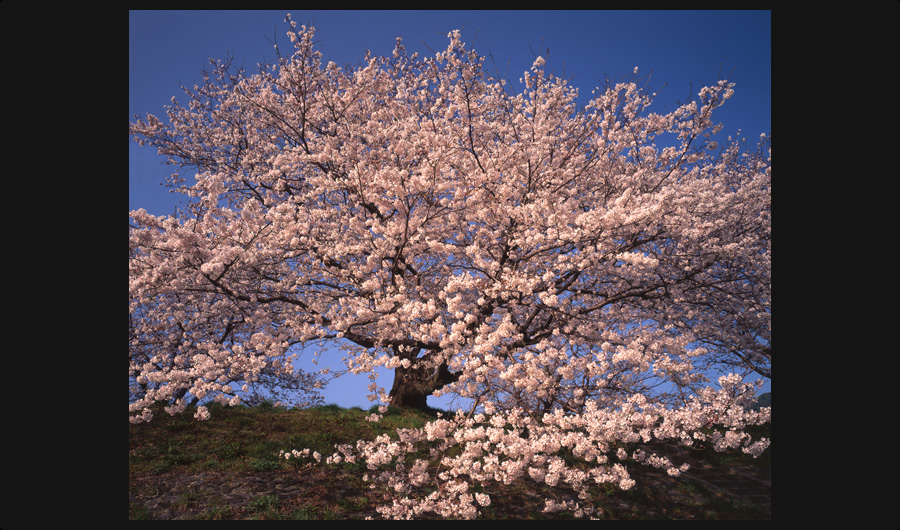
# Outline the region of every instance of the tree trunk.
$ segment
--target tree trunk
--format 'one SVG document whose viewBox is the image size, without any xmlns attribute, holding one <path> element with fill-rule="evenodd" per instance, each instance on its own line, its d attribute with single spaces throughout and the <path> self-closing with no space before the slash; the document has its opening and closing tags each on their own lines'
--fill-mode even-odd
<svg viewBox="0 0 900 530">
<path fill-rule="evenodd" d="M 460 375 L 450 373 L 445 363 L 436 370 L 427 370 L 419 364 L 412 365 L 408 368 L 396 367 L 392 389 L 389 393 L 389 405 L 398 408 L 411 408 L 423 411 L 428 411 L 427 398 L 437 390 L 458 379 Z M 421 359 L 416 359 L 414 355 L 411 360 L 423 361 Z"/>
<path fill-rule="evenodd" d="M 398 366 L 395 370 L 393 386 L 389 394 L 390 399 L 389 404 L 394 407 L 401 408 L 413 408 L 419 410 L 427 410 L 427 396 L 433 394 L 433 389 L 429 389 L 426 383 L 413 368 L 407 369 Z"/>
</svg>

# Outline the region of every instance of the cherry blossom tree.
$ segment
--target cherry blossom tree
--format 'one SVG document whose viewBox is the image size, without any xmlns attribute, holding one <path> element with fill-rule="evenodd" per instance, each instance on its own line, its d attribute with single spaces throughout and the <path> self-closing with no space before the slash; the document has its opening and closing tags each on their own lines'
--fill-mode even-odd
<svg viewBox="0 0 900 530">
<path fill-rule="evenodd" d="M 770 298 L 770 148 L 765 137 L 755 151 L 736 138 L 719 148 L 712 113 L 733 94 L 727 79 L 701 89 L 695 99 L 661 115 L 650 110 L 654 97 L 631 80 L 599 86 L 582 106 L 575 87 L 545 72 L 542 57 L 521 77 L 521 91 L 487 73 L 482 58 L 465 48 L 458 31 L 450 32 L 448 48 L 427 58 L 407 53 L 399 39 L 391 57 L 369 56 L 355 69 L 324 63 L 313 44 L 314 29 L 290 22 L 293 53 L 252 74 L 215 61 L 201 84 L 185 90 L 190 102 L 168 106 L 168 124 L 149 114 L 130 123 L 130 135 L 197 173 L 191 182 L 176 172 L 169 183 L 193 199 L 181 217 L 155 217 L 142 210 L 130 212 L 131 421 L 145 420 L 149 403 L 168 399 L 180 411 L 185 393 L 235 403 L 230 381 L 284 381 L 293 389 L 312 389 L 317 378 L 290 371 L 294 345 L 339 345 L 349 372 L 372 373 L 379 365 L 395 371 L 389 392 L 372 385 L 375 396 L 391 405 L 425 408 L 427 396 L 450 393 L 471 399 L 474 408 L 399 435 L 339 448 L 330 461 L 363 459 L 398 495 L 382 508 L 386 517 L 414 517 L 426 512 L 469 518 L 491 500 L 474 485 L 525 478 L 574 488 L 580 501 L 548 502 L 547 508 L 592 514 L 586 491 L 590 483 L 632 484 L 620 460 L 630 458 L 678 473 L 680 468 L 659 456 L 611 451 L 616 441 L 709 439 L 720 449 L 737 447 L 758 455 L 769 441 L 754 441 L 741 429 L 768 420 L 771 409 L 747 410 L 755 389 L 731 371 L 771 377 Z M 571 467 L 558 454 L 566 447 L 590 467 Z M 411 456 L 423 444 L 431 444 L 432 464 Z M 725 369 L 716 389 L 706 375 L 715 367 Z"/>
</svg>

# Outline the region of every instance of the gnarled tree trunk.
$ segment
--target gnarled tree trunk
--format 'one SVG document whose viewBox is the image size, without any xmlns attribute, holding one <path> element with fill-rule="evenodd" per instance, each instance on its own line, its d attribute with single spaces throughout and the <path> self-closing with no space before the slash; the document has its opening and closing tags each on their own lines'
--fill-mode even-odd
<svg viewBox="0 0 900 530">
<path fill-rule="evenodd" d="M 424 411 L 428 411 L 427 398 L 437 390 L 457 380 L 460 375 L 451 373 L 445 364 L 441 364 L 438 369 L 428 369 L 422 359 L 417 359 L 417 351 L 411 355 L 403 355 L 404 358 L 410 359 L 412 363 L 408 368 L 398 367 L 396 369 L 392 388 L 389 393 L 389 406 L 401 408 L 411 408 Z"/>
</svg>

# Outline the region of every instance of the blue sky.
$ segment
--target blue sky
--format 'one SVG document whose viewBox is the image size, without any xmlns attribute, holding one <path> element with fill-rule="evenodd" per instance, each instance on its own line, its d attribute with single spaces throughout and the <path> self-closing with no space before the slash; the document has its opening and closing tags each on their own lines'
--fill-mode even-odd
<svg viewBox="0 0 900 530">
<path fill-rule="evenodd" d="M 606 77 L 616 81 L 638 67 L 641 74 L 652 73 L 649 89 L 659 93 L 653 105 L 658 113 L 694 96 L 704 84 L 716 83 L 720 75 L 736 83 L 734 95 L 713 117 L 724 125 L 721 138 L 741 132 L 751 143 L 762 133 L 771 134 L 771 12 L 763 11 L 328 11 L 288 10 L 282 11 L 131 11 L 129 15 L 129 119 L 151 113 L 163 119 L 173 96 L 184 102 L 181 85 L 190 86 L 202 79 L 200 69 L 208 65 L 208 58 L 222 59 L 228 52 L 250 72 L 261 62 L 275 59 L 273 40 L 288 54 L 291 49 L 283 16 L 289 11 L 298 25 L 313 22 L 324 62 L 331 60 L 340 65 L 359 63 L 368 48 L 375 55 L 389 55 L 400 35 L 409 53 L 444 50 L 448 31 L 461 28 L 464 42 L 481 55 L 491 54 L 501 73 L 516 82 L 531 65 L 535 54 L 548 49 L 546 71 L 565 76 L 585 97 Z M 153 148 L 139 146 L 129 138 L 129 210 L 143 208 L 155 215 L 170 215 L 180 198 L 159 185 L 173 170 Z M 368 408 L 365 377 L 333 382 L 324 394 L 327 402 Z M 389 388 L 392 376 L 383 374 L 378 383 Z M 443 400 L 429 399 L 431 406 L 444 406 Z"/>
</svg>

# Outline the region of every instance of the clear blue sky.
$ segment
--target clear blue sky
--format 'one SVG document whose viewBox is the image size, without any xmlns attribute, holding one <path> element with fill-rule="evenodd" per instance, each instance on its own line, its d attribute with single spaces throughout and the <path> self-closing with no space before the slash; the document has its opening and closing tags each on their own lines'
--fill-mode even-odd
<svg viewBox="0 0 900 530">
<path fill-rule="evenodd" d="M 291 10 L 291 16 L 299 24 L 313 23 L 324 62 L 358 64 L 367 49 L 377 56 L 390 54 L 399 35 L 409 53 L 444 50 L 448 31 L 461 28 L 464 42 L 481 55 L 492 55 L 501 73 L 516 82 L 538 53 L 549 48 L 546 71 L 563 75 L 587 97 L 605 76 L 616 80 L 631 73 L 637 65 L 640 74 L 652 72 L 650 89 L 659 93 L 653 105 L 659 113 L 696 94 L 703 85 L 715 83 L 721 74 L 736 83 L 734 96 L 713 117 L 724 125 L 722 137 L 740 132 L 751 142 L 762 133 L 771 134 L 771 13 L 767 11 L 323 11 Z M 174 96 L 184 103 L 181 85 L 191 86 L 203 79 L 199 69 L 208 66 L 208 58 L 222 59 L 228 52 L 250 72 L 261 62 L 274 60 L 273 39 L 287 55 L 291 49 L 283 11 L 131 11 L 129 17 L 129 119 L 150 113 L 164 119 L 164 108 Z M 170 215 L 180 198 L 158 184 L 174 171 L 153 148 L 139 146 L 129 138 L 129 210 L 143 208 L 155 215 Z M 365 398 L 367 382 L 366 378 L 334 382 L 325 393 L 326 402 L 367 408 L 370 404 Z M 389 389 L 391 374 L 383 374 L 378 383 Z M 442 400 L 430 399 L 429 404 L 443 407 Z"/>
</svg>

